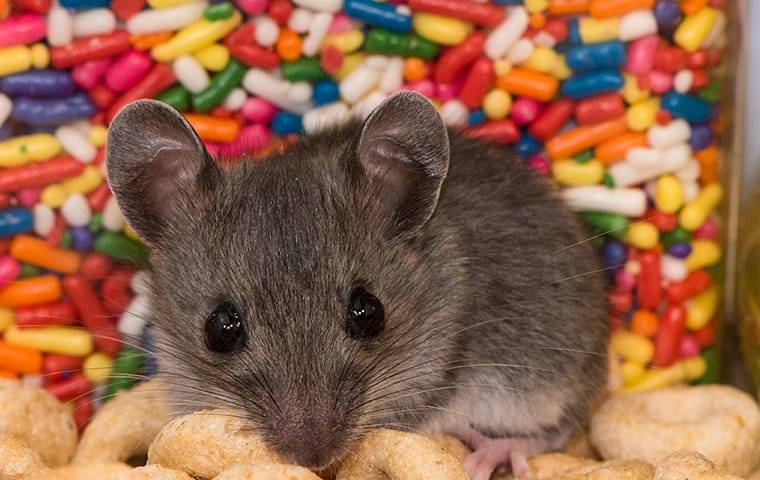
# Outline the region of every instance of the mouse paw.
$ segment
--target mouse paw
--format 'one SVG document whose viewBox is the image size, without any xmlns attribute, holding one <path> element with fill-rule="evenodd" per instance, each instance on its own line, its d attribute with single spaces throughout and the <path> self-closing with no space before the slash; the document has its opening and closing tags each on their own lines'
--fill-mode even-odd
<svg viewBox="0 0 760 480">
<path fill-rule="evenodd" d="M 534 441 L 526 439 L 512 439 L 508 438 L 500 439 L 483 438 L 474 445 L 475 450 L 465 458 L 463 465 L 471 480 L 489 480 L 494 472 L 503 467 L 509 466 L 514 476 L 519 479 L 527 479 L 531 477 L 530 467 L 527 462 L 527 455 L 535 454 L 536 446 Z"/>
</svg>

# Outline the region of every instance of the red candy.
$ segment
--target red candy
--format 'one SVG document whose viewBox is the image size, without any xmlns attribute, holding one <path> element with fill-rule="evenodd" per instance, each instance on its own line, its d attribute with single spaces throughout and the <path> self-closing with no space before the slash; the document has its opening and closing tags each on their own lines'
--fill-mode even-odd
<svg viewBox="0 0 760 480">
<path fill-rule="evenodd" d="M 36 163 L 31 163 L 26 165 L 0 170 L 0 192 L 7 192 L 20 190 L 26 188 L 47 186 L 47 184 L 57 182 L 61 180 L 79 175 L 84 169 L 84 165 L 80 162 L 72 157 L 68 156 L 63 156 L 42 162 Z"/>
<path fill-rule="evenodd" d="M 18 307 L 15 311 L 15 323 L 20 327 L 30 327 L 56 325 L 70 325 L 76 322 L 77 318 L 77 313 L 73 305 L 67 302 L 60 302 L 49 304 L 36 306 Z"/>
<path fill-rule="evenodd" d="M 469 108 L 476 108 L 481 105 L 484 97 L 488 91 L 495 78 L 493 63 L 488 58 L 480 58 L 474 62 L 466 79 L 459 96 L 460 100 Z"/>
<path fill-rule="evenodd" d="M 58 69 L 65 69 L 84 62 L 112 56 L 130 48 L 129 35 L 126 31 L 121 30 L 108 34 L 92 36 L 77 40 L 65 46 L 55 47 L 50 49 L 50 56 L 52 65 Z"/>
<path fill-rule="evenodd" d="M 109 355 L 114 355 L 120 348 L 120 337 L 114 325 L 109 319 L 89 281 L 83 276 L 79 274 L 64 276 L 63 285 L 64 290 L 75 306 L 84 325 L 89 329 L 98 348 Z"/>
<path fill-rule="evenodd" d="M 619 93 L 614 92 L 600 95 L 583 100 L 578 103 L 575 110 L 576 122 L 580 125 L 584 125 L 598 123 L 617 118 L 625 113 L 625 107 L 622 97 Z"/>
<path fill-rule="evenodd" d="M 655 351 L 653 359 L 653 365 L 657 367 L 666 367 L 670 365 L 678 358 L 679 346 L 685 327 L 686 312 L 682 305 L 668 305 L 663 312 L 661 316 L 657 334 L 655 338 Z"/>
</svg>

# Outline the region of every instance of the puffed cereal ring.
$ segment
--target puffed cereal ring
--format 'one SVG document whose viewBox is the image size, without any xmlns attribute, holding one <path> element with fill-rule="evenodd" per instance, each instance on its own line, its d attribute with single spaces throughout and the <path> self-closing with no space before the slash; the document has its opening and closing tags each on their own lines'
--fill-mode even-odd
<svg viewBox="0 0 760 480">
<path fill-rule="evenodd" d="M 636 393 L 614 397 L 607 401 L 592 418 L 591 427 L 592 443 L 605 459 L 642 459 L 656 464 L 667 455 L 678 450 L 695 450 L 708 457 L 721 468 L 740 476 L 746 476 L 756 467 L 760 456 L 760 409 L 750 396 L 732 387 L 717 385 L 692 387 L 673 387 L 655 391 Z"/>
<path fill-rule="evenodd" d="M 165 426 L 150 447 L 148 453 L 148 464 L 157 464 L 164 467 L 183 471 L 194 477 L 213 478 L 231 466 L 239 464 L 279 463 L 279 456 L 268 448 L 260 437 L 254 433 L 245 419 L 239 414 L 232 411 L 214 410 L 198 412 L 175 419 Z"/>
<path fill-rule="evenodd" d="M 380 429 L 370 433 L 362 440 L 353 453 L 347 457 L 337 474 L 336 480 L 425 480 L 429 479 L 444 480 L 467 480 L 468 477 L 461 464 L 457 459 L 434 441 L 421 435 L 385 429 Z"/>
<path fill-rule="evenodd" d="M 0 432 L 11 435 L 39 454 L 45 464 L 52 467 L 68 463 L 74 452 L 77 442 L 77 429 L 73 418 L 69 410 L 45 390 L 26 386 L 16 381 L 8 380 L 0 380 Z"/>
<path fill-rule="evenodd" d="M 531 457 L 528 461 L 533 480 L 549 480 L 575 471 L 585 467 L 601 463 L 593 459 L 576 457 L 563 453 L 547 453 Z"/>
<path fill-rule="evenodd" d="M 20 480 L 38 472 L 44 468 L 42 460 L 38 453 L 30 448 L 21 441 L 7 434 L 0 433 L 0 467 L 0 479 L 5 480 Z"/>
<path fill-rule="evenodd" d="M 714 463 L 700 453 L 691 451 L 678 451 L 668 456 L 656 466 L 654 480 L 742 480 L 738 477 L 727 473 L 720 472 Z"/>
<path fill-rule="evenodd" d="M 654 473 L 654 467 L 648 463 L 638 460 L 613 460 L 587 466 L 561 476 L 555 477 L 549 477 L 553 480 L 652 480 Z"/>
<path fill-rule="evenodd" d="M 458 439 L 452 436 L 442 433 L 432 433 L 427 435 L 428 437 L 461 462 L 465 459 L 468 454 L 472 451 L 462 442 Z"/>
<path fill-rule="evenodd" d="M 261 463 L 253 465 L 237 465 L 225 470 L 213 480 L 319 480 L 321 478 L 306 468 L 300 466 L 294 465 L 270 463 Z"/>
<path fill-rule="evenodd" d="M 193 480 L 183 472 L 168 469 L 158 466 L 139 467 L 134 469 L 125 464 L 116 462 L 93 462 L 89 463 L 74 464 L 47 470 L 38 475 L 24 478 L 23 480 L 137 480 Z"/>
<path fill-rule="evenodd" d="M 172 419 L 168 410 L 164 384 L 158 379 L 153 379 L 130 390 L 120 391 L 115 398 L 103 406 L 88 425 L 77 448 L 73 461 L 75 463 L 98 462 L 123 462 L 136 455 L 144 455 L 155 438 L 164 426 Z"/>
</svg>

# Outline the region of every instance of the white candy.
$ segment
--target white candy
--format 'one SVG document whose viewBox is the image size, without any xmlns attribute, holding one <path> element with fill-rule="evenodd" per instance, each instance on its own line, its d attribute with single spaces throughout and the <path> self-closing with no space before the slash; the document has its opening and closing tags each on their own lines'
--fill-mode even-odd
<svg viewBox="0 0 760 480">
<path fill-rule="evenodd" d="M 230 92 L 225 99 L 222 104 L 223 108 L 227 110 L 232 112 L 237 111 L 241 109 L 245 103 L 247 99 L 247 95 L 244 89 L 237 87 L 230 91 Z"/>
<path fill-rule="evenodd" d="M 73 128 L 80 132 L 83 136 L 88 136 L 91 130 L 92 126 L 88 120 L 78 120 L 80 121 L 75 121 L 68 124 L 68 126 Z"/>
<path fill-rule="evenodd" d="M 696 182 L 698 179 L 701 172 L 701 167 L 698 161 L 692 158 L 687 163 L 685 166 L 675 172 L 676 177 L 683 182 Z"/>
<path fill-rule="evenodd" d="M 388 62 L 388 64 L 379 81 L 379 90 L 385 93 L 391 93 L 399 89 L 403 83 L 403 76 L 404 60 L 400 57 L 392 57 Z"/>
<path fill-rule="evenodd" d="M 313 88 L 311 84 L 307 82 L 296 82 L 291 84 L 287 94 L 289 99 L 293 102 L 300 103 L 305 103 L 310 102 L 313 96 Z"/>
<path fill-rule="evenodd" d="M 64 202 L 60 210 L 64 219 L 69 226 L 79 227 L 88 225 L 92 217 L 92 213 L 86 198 L 80 193 L 72 193 Z"/>
<path fill-rule="evenodd" d="M 673 83 L 674 89 L 678 92 L 683 94 L 687 93 L 693 84 L 694 79 L 694 75 L 692 71 L 688 69 L 684 69 L 677 72 L 674 77 Z"/>
<path fill-rule="evenodd" d="M 328 30 L 333 18 L 333 15 L 329 13 L 318 13 L 312 18 L 307 36 L 304 39 L 302 43 L 302 52 L 304 56 L 315 56 L 319 51 L 323 41 L 327 34 Z"/>
<path fill-rule="evenodd" d="M 646 194 L 640 189 L 619 188 L 611 189 L 604 186 L 583 186 L 564 189 L 561 193 L 561 197 L 572 210 L 579 211 L 599 211 L 616 213 L 630 217 L 638 217 L 643 215 L 646 210 Z"/>
<path fill-rule="evenodd" d="M 338 101 L 309 111 L 303 116 L 302 120 L 304 131 L 308 134 L 314 133 L 328 127 L 339 125 L 347 121 L 351 118 L 351 114 L 347 105 L 343 102 Z"/>
<path fill-rule="evenodd" d="M 689 123 L 682 119 L 677 119 L 672 121 L 667 126 L 655 125 L 650 128 L 647 133 L 647 139 L 650 146 L 660 149 L 665 149 L 679 143 L 684 143 L 688 141 L 691 134 Z"/>
<path fill-rule="evenodd" d="M 206 71 L 196 59 L 190 55 L 183 55 L 173 60 L 172 67 L 177 79 L 186 89 L 192 93 L 198 93 L 208 88 L 210 81 L 209 75 Z"/>
<path fill-rule="evenodd" d="M 254 33 L 255 41 L 260 45 L 264 47 L 270 47 L 275 44 L 279 35 L 279 26 L 269 15 L 259 15 L 253 19 Z"/>
<path fill-rule="evenodd" d="M 639 10 L 621 16 L 619 26 L 619 37 L 621 41 L 628 42 L 646 36 L 656 34 L 658 30 L 657 22 L 652 10 Z"/>
<path fill-rule="evenodd" d="M 643 147 L 633 147 L 626 152 L 624 156 L 624 162 L 634 167 L 640 169 L 656 167 L 660 162 L 662 157 L 662 152 L 655 149 Z"/>
<path fill-rule="evenodd" d="M 408 7 L 410 6 L 406 5 L 402 4 L 403 5 L 398 5 L 395 10 L 398 14 L 402 15 L 411 16 L 412 14 L 412 10 Z"/>
<path fill-rule="evenodd" d="M 608 168 L 609 175 L 613 178 L 616 187 L 626 187 L 646 182 L 666 173 L 674 172 L 686 166 L 691 156 L 691 148 L 686 144 L 679 144 L 662 151 L 639 147 L 632 148 L 627 152 L 625 161 L 615 163 Z"/>
<path fill-rule="evenodd" d="M 38 203 L 33 208 L 33 216 L 34 222 L 33 229 L 36 235 L 42 237 L 46 237 L 54 227 L 56 219 L 55 214 L 52 208 L 42 203 Z"/>
<path fill-rule="evenodd" d="M 114 32 L 116 25 L 116 18 L 112 10 L 105 8 L 98 8 L 78 13 L 73 16 L 73 37 L 83 37 L 108 33 Z"/>
<path fill-rule="evenodd" d="M 365 119 L 369 114 L 387 98 L 387 94 L 379 91 L 374 91 L 355 104 L 353 106 L 351 110 L 353 116 L 361 120 Z"/>
<path fill-rule="evenodd" d="M 336 12 L 340 11 L 343 7 L 343 0 L 293 0 L 293 3 L 297 5 L 314 11 L 323 12 Z"/>
<path fill-rule="evenodd" d="M 727 18 L 724 12 L 718 9 L 714 9 L 716 15 L 716 19 L 711 30 L 705 38 L 702 44 L 702 48 L 711 48 L 720 46 L 721 42 L 725 40 L 725 35 L 724 35 L 727 23 Z"/>
<path fill-rule="evenodd" d="M 484 50 L 487 56 L 494 60 L 504 56 L 523 35 L 527 29 L 529 24 L 529 16 L 525 7 L 514 7 L 508 11 L 505 20 L 492 31 L 488 36 L 484 46 Z"/>
<path fill-rule="evenodd" d="M 662 161 L 660 167 L 661 173 L 670 173 L 685 167 L 692 156 L 692 152 L 691 147 L 686 143 L 675 145 L 663 151 Z"/>
<path fill-rule="evenodd" d="M 50 46 L 62 46 L 71 43 L 73 38 L 73 21 L 66 9 L 57 6 L 53 6 L 48 13 L 47 18 L 47 41 Z"/>
<path fill-rule="evenodd" d="M 469 114 L 469 110 L 459 99 L 452 99 L 443 103 L 440 110 L 440 113 L 444 121 L 447 126 L 456 127 L 464 125 L 467 121 Z"/>
<path fill-rule="evenodd" d="M 691 182 L 682 182 L 683 190 L 683 197 L 684 203 L 690 202 L 696 199 L 700 191 L 699 184 L 695 181 Z"/>
<path fill-rule="evenodd" d="M 287 24 L 288 28 L 295 33 L 302 34 L 306 33 L 309 29 L 313 15 L 311 11 L 301 8 L 297 8 L 292 11 Z"/>
<path fill-rule="evenodd" d="M 121 231 L 125 222 L 115 197 L 111 196 L 105 205 L 102 214 L 102 224 L 104 229 L 115 232 Z"/>
<path fill-rule="evenodd" d="M 303 99 L 303 92 L 307 91 L 311 94 L 311 86 L 307 83 L 303 82 L 295 83 L 288 82 L 277 77 L 266 71 L 260 69 L 252 68 L 244 75 L 242 86 L 250 93 L 265 99 L 285 110 L 302 114 L 307 112 L 311 107 L 311 96 L 307 99 Z M 295 99 L 291 98 L 291 90 L 295 90 L 292 96 L 297 98 Z"/>
<path fill-rule="evenodd" d="M 684 261 L 666 254 L 662 254 L 661 257 L 661 272 L 664 280 L 671 282 L 679 282 L 685 279 L 688 274 L 688 269 Z"/>
<path fill-rule="evenodd" d="M 370 56 L 339 83 L 339 90 L 342 98 L 351 105 L 363 97 L 376 86 L 383 74 L 382 68 L 376 68 Z"/>
<path fill-rule="evenodd" d="M 129 33 L 136 34 L 146 34 L 178 30 L 201 18 L 205 9 L 209 6 L 207 1 L 199 1 L 163 9 L 148 9 L 136 14 L 127 21 L 126 26 Z"/>
<path fill-rule="evenodd" d="M 554 48 L 556 45 L 556 39 L 552 35 L 545 31 L 541 30 L 533 37 L 533 41 L 536 46 L 550 48 Z"/>
<path fill-rule="evenodd" d="M 67 153 L 73 156 L 82 163 L 89 164 L 95 159 L 97 152 L 95 148 L 91 145 L 81 131 L 71 126 L 60 126 L 55 131 L 55 137 Z"/>
<path fill-rule="evenodd" d="M 147 322 L 147 318 L 150 312 L 148 299 L 148 295 L 137 295 L 130 303 L 126 309 L 122 314 L 117 325 L 117 329 L 120 333 L 129 337 L 139 337 L 142 333 Z"/>
<path fill-rule="evenodd" d="M 506 60 L 513 64 L 519 64 L 529 59 L 534 51 L 535 46 L 531 40 L 526 38 L 522 38 L 510 49 L 506 56 Z"/>
<path fill-rule="evenodd" d="M 13 104 L 11 100 L 6 94 L 0 93 L 0 125 L 2 125 L 9 117 L 12 110 Z"/>
<path fill-rule="evenodd" d="M 149 282 L 149 278 L 147 272 L 143 270 L 139 270 L 132 275 L 130 282 L 130 288 L 138 295 L 146 295 L 150 294 Z"/>
</svg>

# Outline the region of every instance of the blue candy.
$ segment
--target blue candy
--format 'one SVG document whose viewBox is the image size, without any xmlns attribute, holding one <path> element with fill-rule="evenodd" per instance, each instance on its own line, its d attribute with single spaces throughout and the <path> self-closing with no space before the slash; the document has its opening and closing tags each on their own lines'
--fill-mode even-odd
<svg viewBox="0 0 760 480">
<path fill-rule="evenodd" d="M 712 140 L 712 130 L 708 125 L 702 124 L 704 125 L 692 125 L 691 134 L 689 142 L 693 150 L 698 151 L 707 148 L 710 144 Z"/>
<path fill-rule="evenodd" d="M 411 16 L 398 13 L 395 5 L 379 3 L 371 0 L 346 0 L 344 8 L 347 15 L 369 24 L 397 32 L 403 33 L 411 31 L 412 27 L 412 20 Z"/>
<path fill-rule="evenodd" d="M 482 110 L 476 109 L 471 111 L 468 117 L 468 125 L 473 126 L 479 125 L 485 122 L 486 118 L 485 114 Z"/>
<path fill-rule="evenodd" d="M 13 133 L 13 128 L 11 124 L 11 122 L 7 121 L 0 125 L 0 141 L 6 140 L 7 139 L 11 137 Z"/>
<path fill-rule="evenodd" d="M 530 135 L 526 132 L 524 132 L 520 139 L 514 147 L 514 151 L 520 156 L 524 157 L 528 157 L 536 154 L 540 151 L 542 147 L 542 143 Z"/>
<path fill-rule="evenodd" d="M 602 252 L 602 257 L 604 265 L 610 267 L 614 267 L 622 265 L 626 261 L 627 255 L 627 247 L 621 242 L 614 239 L 608 239 L 605 243 Z"/>
<path fill-rule="evenodd" d="M 313 97 L 314 103 L 318 106 L 325 105 L 337 101 L 340 96 L 339 89 L 337 83 L 329 80 L 323 80 L 325 81 L 320 81 L 314 85 L 313 92 Z"/>
<path fill-rule="evenodd" d="M 20 73 L 0 78 L 0 90 L 10 96 L 51 97 L 55 98 L 72 96 L 77 90 L 68 71 L 47 69 L 45 70 L 30 70 Z"/>
<path fill-rule="evenodd" d="M 276 134 L 282 136 L 294 133 L 300 133 L 303 129 L 301 116 L 287 112 L 281 111 L 276 114 L 272 121 L 272 128 Z"/>
<path fill-rule="evenodd" d="M 94 242 L 94 234 L 88 227 L 85 226 L 81 227 L 72 227 L 69 231 L 71 238 L 71 245 L 74 250 L 82 252 L 85 252 L 91 249 Z"/>
<path fill-rule="evenodd" d="M 671 245 L 668 249 L 668 254 L 676 258 L 684 259 L 688 257 L 693 249 L 689 243 L 676 243 Z"/>
<path fill-rule="evenodd" d="M 565 59 L 568 67 L 577 72 L 584 72 L 594 70 L 610 69 L 620 67 L 625 63 L 626 55 L 624 44 L 618 40 L 606 42 L 580 46 L 573 48 L 566 53 Z"/>
<path fill-rule="evenodd" d="M 609 70 L 605 70 L 597 72 L 574 76 L 566 80 L 561 87 L 562 94 L 573 99 L 581 99 L 608 92 L 616 91 L 622 88 L 624 84 L 623 76 L 617 71 Z"/>
<path fill-rule="evenodd" d="M 661 97 L 661 107 L 669 112 L 673 117 L 682 118 L 691 123 L 706 123 L 712 116 L 712 109 L 708 103 L 695 96 L 674 92 L 670 92 Z"/>
<path fill-rule="evenodd" d="M 41 99 L 26 97 L 19 97 L 15 99 L 11 115 L 13 119 L 30 125 L 41 126 L 55 126 L 77 120 L 86 119 L 96 113 L 97 109 L 85 94 L 81 93 L 63 99 Z"/>
<path fill-rule="evenodd" d="M 110 7 L 110 0 L 61 0 L 60 5 L 66 8 L 79 9 L 89 9 L 106 7 Z"/>
<path fill-rule="evenodd" d="M 567 42 L 573 44 L 582 44 L 582 40 L 580 34 L 579 23 L 577 18 L 573 18 L 568 21 L 568 35 Z"/>
<path fill-rule="evenodd" d="M 33 215 L 31 211 L 23 208 L 11 208 L 11 209 L 0 211 L 0 237 L 10 236 L 31 231 L 33 228 Z"/>
</svg>

